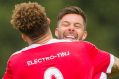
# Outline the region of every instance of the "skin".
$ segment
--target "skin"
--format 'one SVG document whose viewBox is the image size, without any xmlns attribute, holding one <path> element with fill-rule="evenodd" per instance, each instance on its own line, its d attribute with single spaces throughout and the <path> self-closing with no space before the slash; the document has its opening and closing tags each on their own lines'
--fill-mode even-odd
<svg viewBox="0 0 119 79">
<path fill-rule="evenodd" d="M 80 40 L 84 40 L 87 36 L 87 31 L 85 30 L 85 26 L 84 21 L 82 17 L 83 16 L 81 16 L 77 14 L 68 14 L 64 16 L 63 17 L 58 23 L 58 25 L 55 31 L 55 34 L 57 38 L 61 39 L 65 39 L 76 40 L 74 41 L 78 40 L 76 41 Z"/>
<path fill-rule="evenodd" d="M 108 74 L 109 77 L 111 77 L 119 75 L 119 58 L 115 57 L 114 58 L 114 63 L 112 69 L 111 74 Z"/>
</svg>

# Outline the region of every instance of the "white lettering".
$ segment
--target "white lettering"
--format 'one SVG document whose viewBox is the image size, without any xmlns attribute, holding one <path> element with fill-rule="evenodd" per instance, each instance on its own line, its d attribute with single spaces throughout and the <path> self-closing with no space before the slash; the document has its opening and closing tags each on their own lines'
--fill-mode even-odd
<svg viewBox="0 0 119 79">
<path fill-rule="evenodd" d="M 42 59 L 40 57 L 38 60 L 38 63 L 41 63 L 42 61 Z"/>
<path fill-rule="evenodd" d="M 65 57 L 70 55 L 71 53 L 68 51 L 64 52 L 61 52 L 55 55 L 53 55 L 46 57 L 36 59 L 27 61 L 27 64 L 28 66 L 33 65 L 44 62 L 56 59 L 57 58 Z"/>
<path fill-rule="evenodd" d="M 56 57 L 54 56 L 50 56 L 50 59 L 54 59 Z"/>
<path fill-rule="evenodd" d="M 46 57 L 46 61 L 50 60 L 50 58 L 48 57 Z"/>
<path fill-rule="evenodd" d="M 27 61 L 28 66 L 32 64 L 32 61 Z"/>
</svg>

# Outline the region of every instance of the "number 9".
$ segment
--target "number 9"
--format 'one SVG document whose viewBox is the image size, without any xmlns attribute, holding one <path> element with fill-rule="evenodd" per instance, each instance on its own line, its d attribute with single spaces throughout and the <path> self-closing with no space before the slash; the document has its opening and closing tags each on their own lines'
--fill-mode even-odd
<svg viewBox="0 0 119 79">
<path fill-rule="evenodd" d="M 56 79 L 64 79 L 62 73 L 59 71 L 60 70 L 54 67 L 51 67 L 47 69 L 44 73 L 44 79 L 53 79 L 54 76 L 55 78 Z"/>
</svg>

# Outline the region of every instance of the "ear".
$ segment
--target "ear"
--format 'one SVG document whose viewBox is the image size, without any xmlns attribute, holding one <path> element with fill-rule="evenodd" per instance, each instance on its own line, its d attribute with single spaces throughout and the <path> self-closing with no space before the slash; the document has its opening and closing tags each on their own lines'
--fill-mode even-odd
<svg viewBox="0 0 119 79">
<path fill-rule="evenodd" d="M 85 40 L 88 34 L 87 35 L 87 31 L 84 31 L 84 36 L 83 34 L 82 40 Z"/>
<path fill-rule="evenodd" d="M 58 39 L 58 28 L 56 28 L 55 31 L 55 35 Z"/>
<path fill-rule="evenodd" d="M 49 26 L 51 22 L 52 21 L 48 18 L 47 18 L 48 22 Z"/>
<path fill-rule="evenodd" d="M 21 38 L 26 42 L 27 41 L 26 36 L 27 35 L 21 34 Z"/>
</svg>

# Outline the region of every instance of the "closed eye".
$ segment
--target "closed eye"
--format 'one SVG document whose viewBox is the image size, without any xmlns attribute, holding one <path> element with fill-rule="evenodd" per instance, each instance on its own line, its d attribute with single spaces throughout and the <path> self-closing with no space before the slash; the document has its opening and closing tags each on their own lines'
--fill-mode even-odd
<svg viewBox="0 0 119 79">
<path fill-rule="evenodd" d="M 70 25 L 70 23 L 66 21 L 65 21 L 61 23 L 61 25 L 66 27 Z"/>
<path fill-rule="evenodd" d="M 73 25 L 77 28 L 77 29 L 83 27 L 81 24 L 77 23 Z"/>
</svg>

